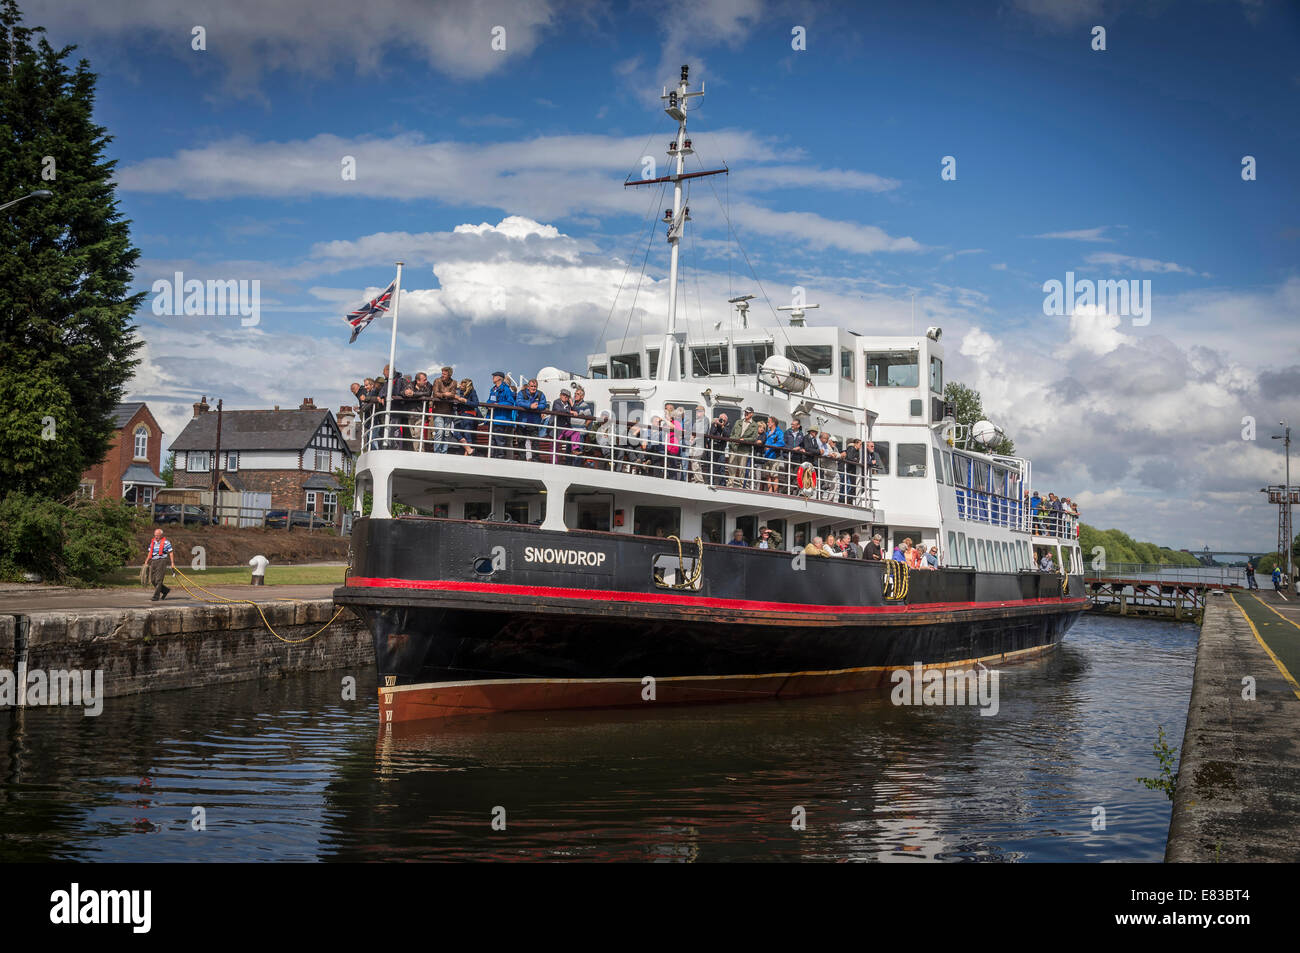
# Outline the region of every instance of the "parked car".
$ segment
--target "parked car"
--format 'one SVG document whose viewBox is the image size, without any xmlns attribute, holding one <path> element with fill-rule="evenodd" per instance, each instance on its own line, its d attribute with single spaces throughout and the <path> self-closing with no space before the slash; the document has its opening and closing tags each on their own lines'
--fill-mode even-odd
<svg viewBox="0 0 1300 953">
<path fill-rule="evenodd" d="M 158 524 L 209 524 L 214 525 L 219 521 L 211 515 L 207 507 L 193 504 L 161 504 L 154 507 L 154 522 Z"/>
<path fill-rule="evenodd" d="M 304 510 L 271 510 L 266 513 L 263 524 L 267 528 L 290 529 L 295 527 L 310 528 L 324 528 L 329 525 L 320 515 Z"/>
</svg>

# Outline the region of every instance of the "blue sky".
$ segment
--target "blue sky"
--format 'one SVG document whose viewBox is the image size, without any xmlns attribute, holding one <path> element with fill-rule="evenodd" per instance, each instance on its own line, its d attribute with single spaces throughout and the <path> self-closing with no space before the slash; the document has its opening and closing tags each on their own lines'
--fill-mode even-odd
<svg viewBox="0 0 1300 953">
<path fill-rule="evenodd" d="M 1040 484 L 1081 500 L 1087 521 L 1174 545 L 1270 546 L 1276 521 L 1255 490 L 1282 477 L 1273 424 L 1282 416 L 1300 423 L 1300 206 L 1297 183 L 1300 11 L 1292 4 L 1259 2 L 1107 3 L 1102 0 L 912 3 L 888 9 L 743 0 L 619 5 L 381 0 L 337 10 L 307 4 L 170 0 L 27 0 L 28 24 L 46 24 L 54 41 L 77 44 L 101 76 L 97 116 L 115 137 L 122 205 L 140 250 L 139 288 L 182 269 L 187 277 L 261 280 L 261 323 L 248 329 L 235 317 L 139 317 L 147 354 L 129 397 L 148 400 L 173 437 L 200 393 L 238 407 L 346 403 L 346 384 L 384 363 L 388 328 L 379 322 L 349 349 L 342 314 L 391 278 L 394 258 L 406 259 L 399 367 L 449 363 L 482 381 L 493 364 L 578 366 L 597 341 L 628 259 L 639 272 L 649 194 L 621 187 L 649 152 L 662 164 L 672 129 L 657 100 L 684 61 L 708 91 L 690 125 L 704 163 L 728 162 L 733 175 L 695 183 L 691 201 L 697 228 L 684 244 L 686 321 L 711 322 L 725 314 L 727 292 L 764 289 L 781 305 L 797 283 L 823 308 L 812 317 L 868 333 L 905 333 L 915 293 L 918 326 L 943 325 L 951 377 L 972 384 L 1034 462 Z M 1151 324 L 1102 313 L 1044 316 L 1042 284 L 1073 270 L 1079 278 L 1152 280 Z M 606 335 L 660 321 L 666 259 L 659 231 L 635 315 L 620 297 Z M 725 206 L 758 276 L 724 243 Z M 357 157 L 356 181 L 341 179 L 342 155 Z M 192 26 L 206 27 L 206 51 L 191 50 Z M 1245 416 L 1256 417 L 1260 440 L 1241 439 Z M 956 158 L 956 180 L 940 180 L 942 157 Z M 1106 27 L 1106 51 L 1091 50 L 1093 26 Z M 1257 179 L 1242 181 L 1244 155 L 1256 157 Z M 791 49 L 794 26 L 806 28 L 806 50 Z M 505 27 L 506 51 L 490 47 L 496 25 Z"/>
</svg>

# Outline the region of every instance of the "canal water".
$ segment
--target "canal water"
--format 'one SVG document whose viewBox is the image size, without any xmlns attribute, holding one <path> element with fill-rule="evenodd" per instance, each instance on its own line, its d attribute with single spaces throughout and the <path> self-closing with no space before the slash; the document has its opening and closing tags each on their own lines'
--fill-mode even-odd
<svg viewBox="0 0 1300 953">
<path fill-rule="evenodd" d="M 571 713 L 509 714 L 386 731 L 377 722 L 373 672 L 356 673 L 356 701 L 343 700 L 343 672 L 108 700 L 99 718 L 55 708 L 0 712 L 0 860 L 176 861 L 526 859 L 612 860 L 1161 861 L 1171 802 L 1136 779 L 1159 773 L 1152 746 L 1162 724 L 1172 745 L 1180 746 L 1194 664 L 1197 629 L 1185 624 L 1084 617 L 1050 657 L 1000 671 L 998 714 L 983 717 L 978 707 L 895 707 L 886 696 L 848 696 L 775 702 Z"/>
</svg>

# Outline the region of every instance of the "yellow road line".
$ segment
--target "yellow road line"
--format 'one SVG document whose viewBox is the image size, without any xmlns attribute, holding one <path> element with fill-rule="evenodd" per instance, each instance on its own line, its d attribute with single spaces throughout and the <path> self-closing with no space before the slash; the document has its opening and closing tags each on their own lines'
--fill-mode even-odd
<svg viewBox="0 0 1300 953">
<path fill-rule="evenodd" d="M 1290 619 L 1289 619 L 1273 607 L 1257 597 L 1257 601 L 1263 606 L 1276 614 L 1286 622 L 1300 629 L 1300 624 Z"/>
<path fill-rule="evenodd" d="M 1236 600 L 1234 595 L 1230 594 L 1230 598 L 1250 627 L 1252 632 L 1260 645 L 1272 660 L 1283 676 L 1292 687 L 1295 694 L 1300 700 L 1300 685 L 1281 661 L 1264 641 L 1255 625 L 1243 608 Z"/>
</svg>

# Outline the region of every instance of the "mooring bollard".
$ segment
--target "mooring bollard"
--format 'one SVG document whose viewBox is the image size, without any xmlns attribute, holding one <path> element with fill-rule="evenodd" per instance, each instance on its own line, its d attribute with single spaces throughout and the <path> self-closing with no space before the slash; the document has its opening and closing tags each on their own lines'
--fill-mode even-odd
<svg viewBox="0 0 1300 953">
<path fill-rule="evenodd" d="M 249 564 L 252 568 L 251 584 L 255 586 L 260 586 L 264 585 L 265 571 L 269 561 L 265 556 L 259 554 L 250 559 Z"/>
</svg>

